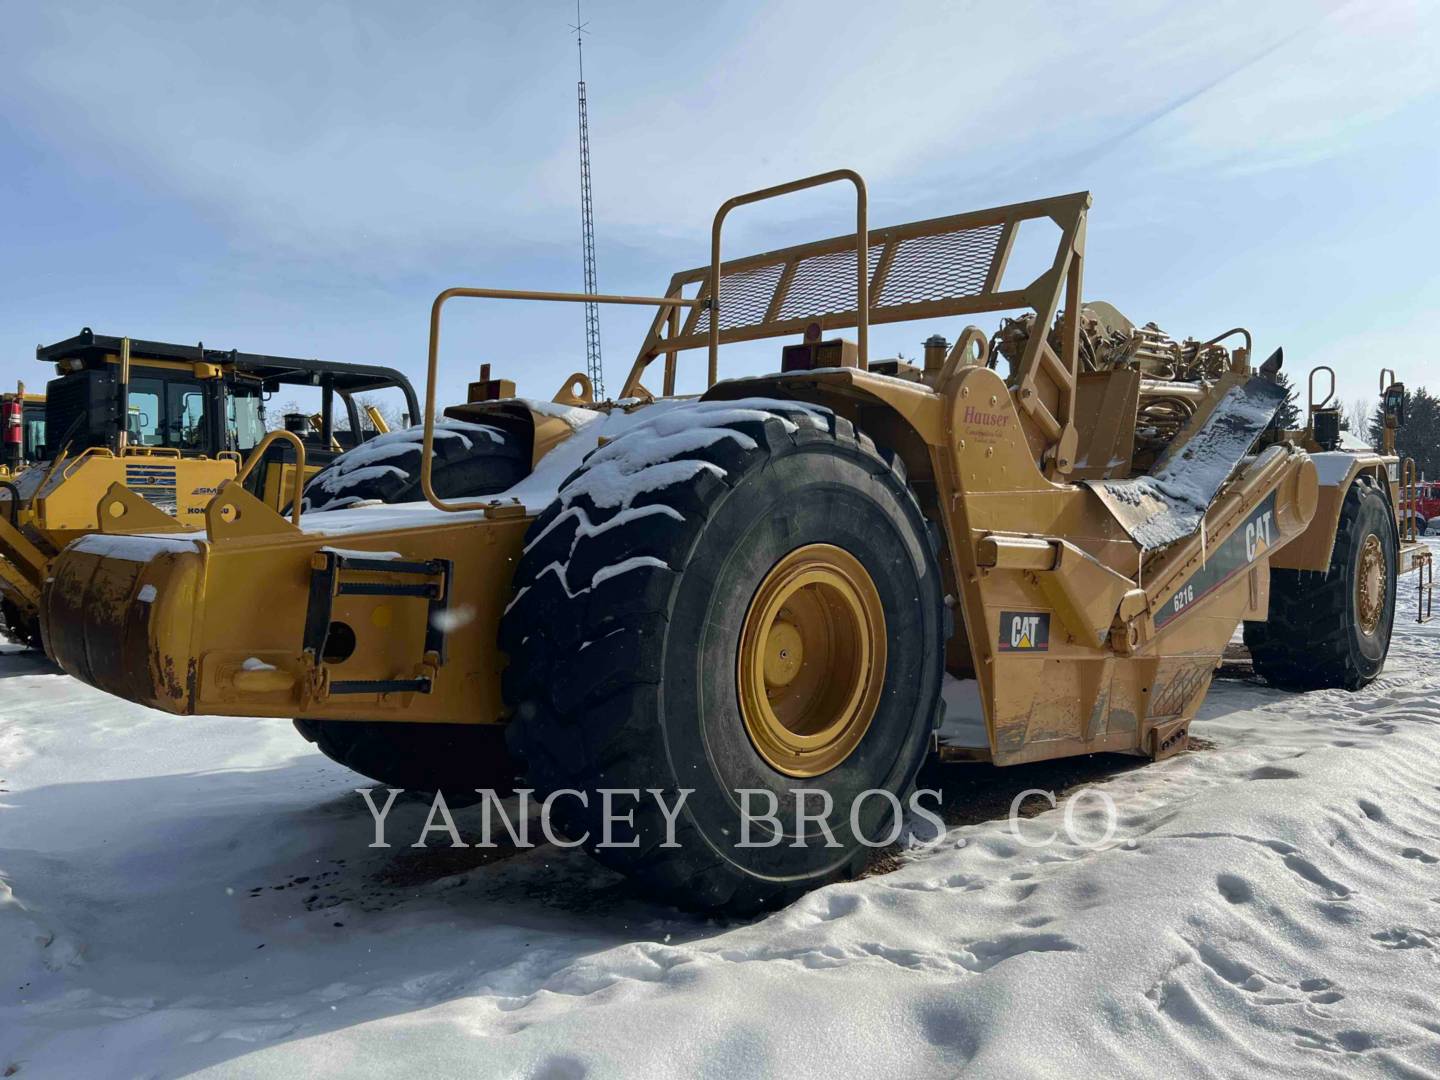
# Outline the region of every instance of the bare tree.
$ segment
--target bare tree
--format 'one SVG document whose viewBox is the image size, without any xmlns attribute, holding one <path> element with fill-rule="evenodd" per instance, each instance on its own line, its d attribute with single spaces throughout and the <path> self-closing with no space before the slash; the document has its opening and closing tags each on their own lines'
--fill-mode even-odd
<svg viewBox="0 0 1440 1080">
<path fill-rule="evenodd" d="M 371 426 L 365 412 L 366 406 L 374 406 L 391 430 L 398 430 L 408 425 L 405 410 L 387 396 L 376 394 L 357 395 L 355 400 L 361 415 L 362 426 L 367 430 L 371 430 Z"/>
<path fill-rule="evenodd" d="M 292 399 L 282 403 L 273 401 L 265 403 L 265 425 L 267 430 L 276 430 L 284 426 L 284 418 L 286 414 L 299 413 L 308 414 L 301 404 Z"/>
<path fill-rule="evenodd" d="M 365 412 L 366 405 L 374 405 L 391 430 L 397 430 L 409 425 L 403 406 L 383 394 L 364 394 L 354 397 L 362 428 L 366 433 L 373 432 L 374 428 Z M 265 421 L 267 430 L 273 430 L 283 427 L 285 414 L 300 414 L 308 417 L 319 413 L 320 405 L 318 401 L 311 402 L 307 405 L 292 398 L 283 402 L 272 400 L 266 404 Z M 342 400 L 337 395 L 332 418 L 335 432 L 347 432 L 350 428 L 349 416 Z"/>
<path fill-rule="evenodd" d="M 1346 423 L 1347 430 L 1363 440 L 1367 439 L 1376 405 L 1370 397 L 1356 397 L 1350 404 L 1349 408 L 1344 411 L 1344 419 Z"/>
</svg>

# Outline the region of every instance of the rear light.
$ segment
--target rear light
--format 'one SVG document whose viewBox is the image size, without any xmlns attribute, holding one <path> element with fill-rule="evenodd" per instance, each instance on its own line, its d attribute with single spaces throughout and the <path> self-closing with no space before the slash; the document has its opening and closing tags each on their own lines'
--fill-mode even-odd
<svg viewBox="0 0 1440 1080">
<path fill-rule="evenodd" d="M 501 400 L 515 397 L 516 393 L 515 383 L 510 380 L 490 379 L 490 364 L 481 364 L 479 381 L 470 383 L 467 398 L 467 403 Z"/>
<path fill-rule="evenodd" d="M 857 343 L 841 339 L 819 340 L 820 328 L 818 324 L 812 324 L 806 331 L 804 342 L 783 347 L 781 373 L 831 368 L 857 368 L 859 361 Z"/>
</svg>

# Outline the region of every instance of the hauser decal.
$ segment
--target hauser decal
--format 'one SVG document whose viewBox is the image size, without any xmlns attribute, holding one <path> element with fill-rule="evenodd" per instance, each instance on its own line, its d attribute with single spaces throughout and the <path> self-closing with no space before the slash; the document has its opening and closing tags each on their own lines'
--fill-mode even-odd
<svg viewBox="0 0 1440 1080">
<path fill-rule="evenodd" d="M 1205 565 L 1193 574 L 1158 611 L 1154 621 L 1157 630 L 1188 609 L 1267 552 L 1277 537 L 1275 518 L 1275 496 L 1272 492 L 1223 543 L 1209 553 Z"/>
<path fill-rule="evenodd" d="M 988 428 L 1003 428 L 1008 426 L 1010 415 L 1002 412 L 991 412 L 971 406 L 967 406 L 963 416 L 963 423 Z"/>
<path fill-rule="evenodd" d="M 990 411 L 970 405 L 965 408 L 962 419 L 963 431 L 967 440 L 983 445 L 991 446 L 999 444 L 1008 433 L 1011 415 L 1003 411 Z"/>
<path fill-rule="evenodd" d="M 1023 612 L 1001 611 L 998 646 L 1000 651 L 1048 651 L 1050 612 Z"/>
</svg>

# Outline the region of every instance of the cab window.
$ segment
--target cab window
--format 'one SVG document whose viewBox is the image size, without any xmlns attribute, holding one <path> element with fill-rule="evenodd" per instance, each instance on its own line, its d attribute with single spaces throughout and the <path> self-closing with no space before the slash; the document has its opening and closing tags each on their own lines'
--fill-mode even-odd
<svg viewBox="0 0 1440 1080">
<path fill-rule="evenodd" d="M 227 397 L 227 444 L 243 453 L 253 449 L 265 435 L 265 426 L 261 412 L 261 399 L 258 389 L 236 386 Z"/>
<path fill-rule="evenodd" d="M 160 380 L 147 378 L 131 378 L 128 390 L 128 409 L 127 428 L 130 442 L 143 446 L 164 446 L 164 417 L 162 412 L 164 385 Z"/>
<path fill-rule="evenodd" d="M 24 448 L 22 452 L 26 461 L 37 461 L 45 455 L 45 405 L 26 405 L 23 412 L 24 426 Z"/>
<path fill-rule="evenodd" d="M 200 451 L 205 450 L 205 406 L 203 389 L 199 384 L 182 382 L 169 382 L 167 406 L 167 438 L 164 444 L 181 450 Z"/>
<path fill-rule="evenodd" d="M 188 452 L 207 452 L 208 426 L 205 385 L 192 379 L 142 376 L 132 378 L 129 383 L 127 428 L 130 443 L 137 446 L 166 447 Z"/>
</svg>

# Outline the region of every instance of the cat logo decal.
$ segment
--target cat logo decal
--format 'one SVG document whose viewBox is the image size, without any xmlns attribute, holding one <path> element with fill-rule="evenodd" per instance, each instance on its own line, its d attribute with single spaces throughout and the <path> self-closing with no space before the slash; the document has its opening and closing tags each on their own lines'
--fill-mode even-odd
<svg viewBox="0 0 1440 1080">
<path fill-rule="evenodd" d="M 998 645 L 1000 651 L 1048 651 L 1050 623 L 1050 612 L 1023 612 L 1001 611 Z"/>
</svg>

